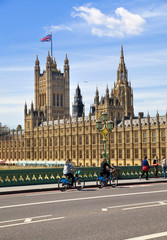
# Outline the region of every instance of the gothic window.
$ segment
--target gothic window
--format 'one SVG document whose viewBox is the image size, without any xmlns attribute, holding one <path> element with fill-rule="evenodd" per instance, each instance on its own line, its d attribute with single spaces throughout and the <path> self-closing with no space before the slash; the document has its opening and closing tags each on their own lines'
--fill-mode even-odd
<svg viewBox="0 0 167 240">
<path fill-rule="evenodd" d="M 73 145 L 76 145 L 76 140 L 75 136 L 73 136 L 72 141 Z"/>
<path fill-rule="evenodd" d="M 139 142 L 138 141 L 138 133 L 139 132 L 135 131 L 135 137 L 134 135 L 135 139 L 135 143 Z"/>
<path fill-rule="evenodd" d="M 152 142 L 156 142 L 156 134 L 155 130 L 152 130 Z"/>
<path fill-rule="evenodd" d="M 79 145 L 82 145 L 82 136 L 79 136 Z"/>
<path fill-rule="evenodd" d="M 86 145 L 89 145 L 89 136 L 86 136 Z"/>
<path fill-rule="evenodd" d="M 44 154 L 44 158 L 47 159 L 47 151 L 45 151 Z"/>
<path fill-rule="evenodd" d="M 114 159 L 115 157 L 115 153 L 113 148 L 111 151 L 111 158 Z"/>
<path fill-rule="evenodd" d="M 144 148 L 143 151 L 143 159 L 144 157 L 145 156 L 147 155 L 147 148 Z"/>
<path fill-rule="evenodd" d="M 30 147 L 30 139 L 27 139 L 27 147 Z"/>
<path fill-rule="evenodd" d="M 86 158 L 89 158 L 89 150 L 86 150 Z"/>
<path fill-rule="evenodd" d="M 165 142 L 165 129 L 161 130 L 161 141 L 164 142 Z"/>
<path fill-rule="evenodd" d="M 66 140 L 66 144 L 68 147 L 69 143 L 69 136 L 67 136 Z"/>
<path fill-rule="evenodd" d="M 63 146 L 63 137 L 61 137 L 60 140 L 60 145 Z"/>
<path fill-rule="evenodd" d="M 69 158 L 69 150 L 67 150 L 67 158 Z"/>
<path fill-rule="evenodd" d="M 97 136 L 93 135 L 93 144 L 96 144 L 96 137 Z"/>
<path fill-rule="evenodd" d="M 93 157 L 95 160 L 96 156 L 96 150 L 93 150 Z"/>
<path fill-rule="evenodd" d="M 122 142 L 122 133 L 119 133 L 118 138 L 119 143 L 121 144 Z"/>
<path fill-rule="evenodd" d="M 63 151 L 61 151 L 61 159 L 63 159 Z"/>
<path fill-rule="evenodd" d="M 100 158 L 103 158 L 103 150 L 100 150 Z"/>
<path fill-rule="evenodd" d="M 138 149 L 136 147 L 135 152 L 135 159 L 138 159 Z"/>
<path fill-rule="evenodd" d="M 121 159 L 122 159 L 122 149 L 119 149 L 118 152 L 118 158 Z"/>
<path fill-rule="evenodd" d="M 30 152 L 28 150 L 27 155 L 28 160 L 30 157 Z M 15 159 L 15 156 L 14 157 Z"/>
<path fill-rule="evenodd" d="M 45 137 L 44 141 L 44 145 L 46 148 L 47 144 L 47 139 Z"/>
<path fill-rule="evenodd" d="M 80 150 L 79 153 L 79 158 L 82 158 L 82 150 Z"/>
<path fill-rule="evenodd" d="M 130 135 L 128 131 L 126 134 L 126 143 L 130 143 Z"/>
<path fill-rule="evenodd" d="M 52 146 L 52 138 L 49 138 L 49 146 Z"/>
<path fill-rule="evenodd" d="M 53 106 L 55 106 L 55 94 L 53 94 Z"/>
<path fill-rule="evenodd" d="M 61 93 L 61 106 L 63 106 L 63 95 Z"/>
<path fill-rule="evenodd" d="M 73 152 L 73 158 L 76 158 L 76 153 L 74 149 Z"/>
<path fill-rule="evenodd" d="M 166 148 L 162 148 L 161 152 L 163 153 L 161 155 L 165 157 L 166 159 Z"/>
<path fill-rule="evenodd" d="M 52 159 L 52 151 L 50 151 L 49 158 Z"/>
<path fill-rule="evenodd" d="M 59 106 L 59 94 L 57 94 L 57 106 Z"/>
<path fill-rule="evenodd" d="M 153 148 L 152 151 L 152 157 L 151 155 L 152 159 L 156 156 L 156 148 Z"/>
<path fill-rule="evenodd" d="M 147 136 L 146 131 L 143 131 L 143 143 L 146 143 L 147 141 Z"/>
<path fill-rule="evenodd" d="M 129 159 L 130 159 L 130 149 L 126 149 L 126 158 Z"/>
</svg>

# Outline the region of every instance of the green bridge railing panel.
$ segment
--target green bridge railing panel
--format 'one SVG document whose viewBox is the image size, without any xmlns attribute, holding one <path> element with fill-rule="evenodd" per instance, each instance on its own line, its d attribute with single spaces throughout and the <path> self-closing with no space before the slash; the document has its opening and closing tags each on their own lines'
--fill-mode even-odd
<svg viewBox="0 0 167 240">
<path fill-rule="evenodd" d="M 28 169 L 6 170 L 0 170 L 0 187 L 13 186 L 31 185 L 38 184 L 45 184 L 58 183 L 58 181 L 63 175 L 63 168 L 43 168 L 41 169 L 35 168 L 33 169 Z M 137 179 L 142 174 L 142 170 L 140 166 L 123 166 L 121 167 L 116 167 L 116 171 L 115 175 L 120 179 Z M 96 179 L 99 175 L 99 167 L 83 167 L 79 168 L 76 168 L 81 171 L 81 175 L 84 179 L 86 181 L 95 181 Z M 154 168 L 155 167 L 151 166 L 149 172 L 149 177 L 154 177 Z M 161 166 L 159 166 L 158 171 L 158 177 L 163 177 L 163 174 Z"/>
</svg>

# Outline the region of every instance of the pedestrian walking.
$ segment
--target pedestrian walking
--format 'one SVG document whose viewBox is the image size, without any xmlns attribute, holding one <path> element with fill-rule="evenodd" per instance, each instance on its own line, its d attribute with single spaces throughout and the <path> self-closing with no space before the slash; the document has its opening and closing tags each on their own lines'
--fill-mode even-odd
<svg viewBox="0 0 167 240">
<path fill-rule="evenodd" d="M 142 174 L 139 178 L 141 181 L 141 179 L 146 172 L 146 180 L 148 180 L 148 174 L 149 168 L 149 164 L 147 160 L 147 156 L 144 156 L 144 160 L 142 160 L 142 165 L 141 163 L 142 167 Z"/>
<path fill-rule="evenodd" d="M 164 156 L 162 156 L 161 161 L 162 168 L 164 176 L 165 179 L 166 177 L 166 160 Z"/>
<path fill-rule="evenodd" d="M 155 156 L 153 161 L 154 171 L 154 178 L 158 178 L 157 173 L 158 175 L 158 158 L 159 157 Z"/>
</svg>

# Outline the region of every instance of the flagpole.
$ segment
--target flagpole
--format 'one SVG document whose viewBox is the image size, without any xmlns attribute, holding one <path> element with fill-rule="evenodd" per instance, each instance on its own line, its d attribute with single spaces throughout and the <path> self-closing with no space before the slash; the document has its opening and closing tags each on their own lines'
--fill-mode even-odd
<svg viewBox="0 0 167 240">
<path fill-rule="evenodd" d="M 52 51 L 52 31 L 51 34 L 51 55 L 53 58 Z"/>
</svg>

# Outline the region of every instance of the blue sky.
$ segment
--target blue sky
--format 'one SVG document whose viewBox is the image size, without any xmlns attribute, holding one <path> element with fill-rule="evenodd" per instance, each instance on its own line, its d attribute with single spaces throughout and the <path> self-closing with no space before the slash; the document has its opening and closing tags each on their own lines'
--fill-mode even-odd
<svg viewBox="0 0 167 240">
<path fill-rule="evenodd" d="M 46 59 L 50 43 L 41 43 L 40 39 L 53 31 L 53 55 L 56 59 L 58 67 L 62 72 L 66 52 L 68 55 L 70 66 L 70 85 L 71 107 L 74 99 L 75 90 L 78 84 L 80 85 L 86 112 L 87 115 L 91 105 L 94 101 L 96 87 L 98 87 L 100 96 L 105 94 L 106 85 L 108 84 L 109 90 L 113 88 L 119 62 L 121 45 L 123 42 L 125 62 L 128 70 L 128 76 L 133 88 L 135 115 L 143 111 L 145 115 L 149 112 L 151 116 L 155 116 L 157 111 L 162 115 L 166 114 L 167 104 L 167 37 L 167 1 L 165 0 L 98 0 L 94 1 L 76 0 L 50 0 L 46 1 L 40 0 L 0 0 L 0 28 L 1 34 L 0 45 L 0 122 L 14 128 L 20 123 L 24 128 L 24 104 L 26 100 L 29 108 L 34 96 L 34 64 L 36 56 L 38 53 L 41 69 L 45 70 Z"/>
</svg>

